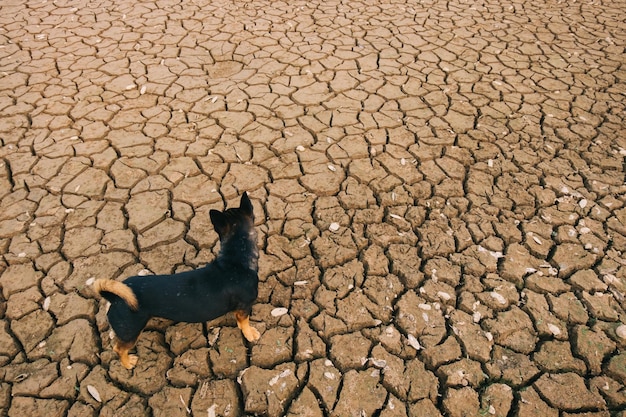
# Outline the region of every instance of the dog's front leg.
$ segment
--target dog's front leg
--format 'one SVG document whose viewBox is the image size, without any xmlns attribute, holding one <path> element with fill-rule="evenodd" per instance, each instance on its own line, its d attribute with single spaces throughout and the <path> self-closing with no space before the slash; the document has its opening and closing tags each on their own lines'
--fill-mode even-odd
<svg viewBox="0 0 626 417">
<path fill-rule="evenodd" d="M 120 357 L 120 361 L 125 368 L 130 370 L 134 368 L 138 360 L 138 356 L 129 354 L 129 350 L 135 345 L 136 341 L 129 342 L 125 342 L 117 338 L 116 338 L 113 349 Z"/>
<path fill-rule="evenodd" d="M 249 313 L 243 310 L 238 310 L 234 312 L 237 322 L 238 327 L 242 332 L 244 336 L 248 341 L 252 342 L 256 341 L 260 338 L 260 334 L 258 330 L 251 326 L 249 322 Z"/>
</svg>

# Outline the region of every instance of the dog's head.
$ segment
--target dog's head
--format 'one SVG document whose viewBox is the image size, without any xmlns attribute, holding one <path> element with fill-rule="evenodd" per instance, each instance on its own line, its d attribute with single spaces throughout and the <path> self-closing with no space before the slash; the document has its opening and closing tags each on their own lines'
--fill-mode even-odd
<svg viewBox="0 0 626 417">
<path fill-rule="evenodd" d="M 220 242 L 230 239 L 233 235 L 250 235 L 254 234 L 254 217 L 252 204 L 246 192 L 244 192 L 240 200 L 240 206 L 237 208 L 231 208 L 224 211 L 214 210 L 210 210 L 209 214 L 214 227 L 219 236 Z"/>
</svg>

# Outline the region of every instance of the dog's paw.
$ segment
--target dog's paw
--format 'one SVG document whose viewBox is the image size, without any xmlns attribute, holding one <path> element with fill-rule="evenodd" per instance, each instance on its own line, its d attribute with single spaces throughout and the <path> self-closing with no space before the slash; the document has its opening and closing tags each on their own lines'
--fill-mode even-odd
<svg viewBox="0 0 626 417">
<path fill-rule="evenodd" d="M 126 360 L 121 360 L 122 364 L 125 368 L 129 370 L 133 369 L 136 365 L 138 361 L 138 356 L 136 355 L 127 355 L 127 356 Z"/>
<path fill-rule="evenodd" d="M 252 326 L 248 326 L 247 328 L 243 329 L 242 329 L 244 336 L 248 341 L 253 342 L 257 341 L 260 337 L 260 332 Z"/>
</svg>

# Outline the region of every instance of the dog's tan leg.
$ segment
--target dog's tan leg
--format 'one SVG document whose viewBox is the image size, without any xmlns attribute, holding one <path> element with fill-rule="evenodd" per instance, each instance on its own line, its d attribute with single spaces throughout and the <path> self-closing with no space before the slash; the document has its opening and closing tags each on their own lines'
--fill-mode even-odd
<svg viewBox="0 0 626 417">
<path fill-rule="evenodd" d="M 251 342 L 256 341 L 260 338 L 260 334 L 258 330 L 251 326 L 249 322 L 249 316 L 245 311 L 241 310 L 235 311 L 235 316 L 237 320 L 237 324 L 246 339 Z"/>
<path fill-rule="evenodd" d="M 138 360 L 138 356 L 129 354 L 129 350 L 135 345 L 136 341 L 129 342 L 125 342 L 120 340 L 116 338 L 113 349 L 119 356 L 122 364 L 126 369 L 130 369 L 134 368 Z"/>
</svg>

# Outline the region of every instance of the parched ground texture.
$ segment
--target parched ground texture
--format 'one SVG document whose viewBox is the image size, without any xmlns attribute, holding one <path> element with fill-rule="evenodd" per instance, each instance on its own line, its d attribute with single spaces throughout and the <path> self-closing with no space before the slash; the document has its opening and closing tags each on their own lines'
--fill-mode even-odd
<svg viewBox="0 0 626 417">
<path fill-rule="evenodd" d="M 337 416 L 422 417 L 447 416 L 626 417 L 626 302 L 626 177 L 626 2 L 603 0 L 386 0 L 269 1 L 265 0 L 2 0 L 0 14 L 0 415 L 15 417 L 168 416 Z M 251 319 L 263 335 L 257 343 L 245 342 L 231 315 L 203 325 L 152 320 L 138 342 L 138 368 L 127 372 L 112 351 L 105 302 L 95 298 L 87 282 L 94 277 L 120 279 L 139 273 L 168 273 L 202 266 L 216 255 L 217 241 L 207 211 L 234 206 L 243 190 L 254 198 L 261 253 L 259 297 Z"/>
</svg>

